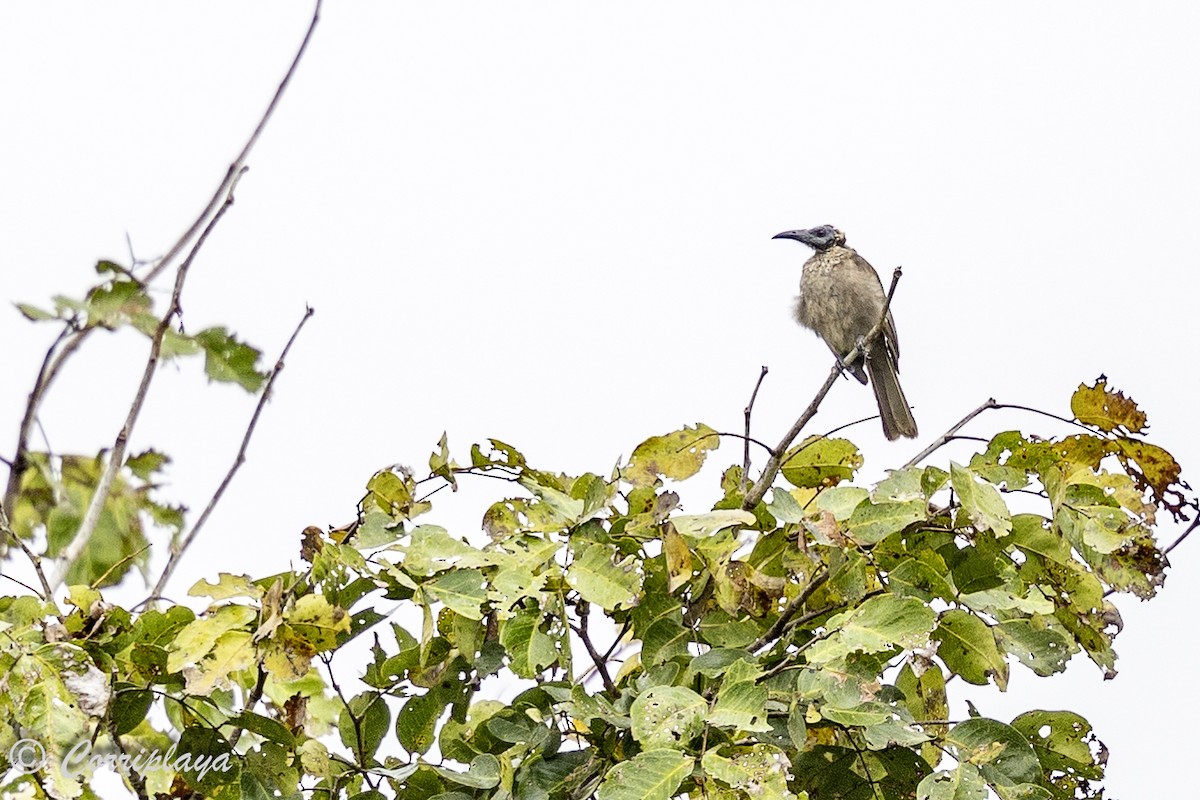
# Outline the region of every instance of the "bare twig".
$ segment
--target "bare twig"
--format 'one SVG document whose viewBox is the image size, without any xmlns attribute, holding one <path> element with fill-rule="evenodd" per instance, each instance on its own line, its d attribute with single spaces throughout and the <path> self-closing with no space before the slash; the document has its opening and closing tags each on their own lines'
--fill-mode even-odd
<svg viewBox="0 0 1200 800">
<path fill-rule="evenodd" d="M 1200 516 L 1198 516 L 1185 531 L 1181 534 L 1167 547 L 1163 551 L 1164 555 L 1168 554 L 1180 544 L 1195 530 L 1200 526 Z"/>
<path fill-rule="evenodd" d="M 982 404 L 973 410 L 952 426 L 932 443 L 906 463 L 903 468 L 912 467 L 955 438 L 958 431 L 972 420 L 987 410 L 1003 407 L 993 398 L 989 398 Z"/>
<path fill-rule="evenodd" d="M 234 201 L 235 181 L 230 187 L 225 201 L 213 216 L 196 241 L 188 255 L 178 268 L 170 302 L 151 339 L 151 345 L 140 382 L 125 421 L 118 433 L 110 453 L 108 463 L 99 480 L 78 532 L 60 556 L 50 583 L 53 588 L 60 585 L 71 566 L 85 550 L 97 525 L 117 474 L 123 464 L 128 441 L 145 402 L 151 382 L 156 372 L 164 338 L 172 321 L 180 311 L 182 290 L 191 265 L 210 234 Z"/>
<path fill-rule="evenodd" d="M 207 521 L 236 474 L 246 459 L 246 453 L 262 412 L 270 396 L 275 381 L 284 368 L 287 355 L 303 327 L 315 311 L 310 307 L 306 307 L 305 313 L 286 343 L 268 377 L 242 439 L 241 444 L 233 463 L 192 528 L 181 542 L 171 548 L 170 555 L 166 564 L 152 591 L 151 598 L 160 596 L 183 554 L 191 545 Z"/>
<path fill-rule="evenodd" d="M 751 419 L 753 407 L 759 390 L 768 372 L 768 367 L 763 365 L 749 401 L 744 410 L 744 460 L 740 488 L 744 493 L 750 468 Z"/>
<path fill-rule="evenodd" d="M 792 618 L 796 615 L 809 599 L 814 592 L 828 580 L 829 573 L 827 568 L 822 568 L 796 598 L 790 602 L 773 624 L 770 629 L 748 646 L 747 650 L 753 653 L 772 643 L 779 638 Z"/>
<path fill-rule="evenodd" d="M 51 366 L 60 363 L 56 356 L 64 340 L 69 340 L 63 349 L 68 353 L 74 351 L 80 340 L 79 333 L 71 321 L 66 321 L 58 335 L 47 350 L 28 398 L 23 416 L 18 431 L 18 439 L 16 449 L 10 465 L 8 479 L 2 505 L 6 511 L 12 511 L 19 488 L 20 479 L 27 465 L 28 443 L 44 393 L 57 373 L 57 369 Z"/>
<path fill-rule="evenodd" d="M 275 93 L 253 132 L 236 158 L 230 165 L 224 178 L 217 188 L 207 205 L 191 226 L 149 272 L 143 280 L 148 284 L 153 281 L 179 254 L 202 227 L 205 221 L 216 209 L 244 169 L 246 160 L 275 111 L 297 68 L 307 48 L 319 20 L 322 0 L 316 0 L 310 24 L 290 66 L 278 86 Z"/>
<path fill-rule="evenodd" d="M 784 436 L 769 459 L 760 476 L 744 499 L 742 509 L 752 510 L 762 499 L 778 473 L 787 449 L 807 424 L 816 414 L 820 405 L 843 370 L 845 364 L 851 364 L 868 350 L 882 331 L 888 318 L 891 302 L 902 274 L 902 267 L 896 267 L 893 272 L 891 284 L 885 298 L 880 318 L 868 334 L 852 348 L 850 352 L 837 359 L 824 383 L 810 404 Z"/>
<path fill-rule="evenodd" d="M 316 1 L 311 21 L 299 48 L 275 93 L 252 133 L 204 209 L 187 230 L 151 270 L 141 282 L 148 284 L 164 271 L 204 227 L 205 223 L 229 193 L 244 170 L 247 158 L 268 123 L 293 76 L 314 32 L 320 16 L 321 0 Z M 70 332 L 68 336 L 61 335 L 48 352 L 28 401 L 18 434 L 18 444 L 3 501 L 5 508 L 11 508 L 19 487 L 19 478 L 24 468 L 30 430 L 45 395 L 66 362 L 96 328 L 92 327 L 73 328 L 68 324 L 63 333 Z M 65 340 L 61 349 L 56 349 Z"/>
<path fill-rule="evenodd" d="M 145 777 L 130 763 L 131 759 L 117 731 L 117 719 L 111 715 L 107 715 L 104 724 L 105 729 L 109 735 L 114 747 L 121 755 L 128 766 L 122 771 L 132 786 L 138 800 L 149 800 L 149 795 L 147 791 Z M 98 737 L 99 729 L 93 737 L 93 742 Z"/>
<path fill-rule="evenodd" d="M 585 602 L 580 602 L 576 607 L 579 614 L 579 625 L 571 628 L 578 634 L 593 662 L 607 692 L 613 697 L 617 697 L 619 693 L 607 671 L 606 660 L 596 649 L 591 640 L 588 629 L 588 621 L 590 606 Z"/>
<path fill-rule="evenodd" d="M 30 549 L 17 535 L 12 529 L 9 519 L 3 505 L 0 505 L 0 534 L 4 534 L 2 539 L 15 543 L 24 553 L 32 565 L 42 587 L 41 599 L 51 603 L 53 593 L 41 565 L 41 558 Z M 37 594 L 31 587 L 11 577 L 9 578 Z"/>
<path fill-rule="evenodd" d="M 260 661 L 258 668 L 256 682 L 243 706 L 243 711 L 251 713 L 261 698 L 265 688 L 265 683 L 268 673 Z M 231 748 L 236 746 L 241 736 L 245 729 L 238 726 L 231 734 L 228 741 Z"/>
<path fill-rule="evenodd" d="M 632 626 L 632 619 L 630 618 L 625 620 L 620 630 L 608 649 L 604 654 L 603 657 L 606 662 L 610 660 L 617 649 L 621 642 Z"/>
</svg>

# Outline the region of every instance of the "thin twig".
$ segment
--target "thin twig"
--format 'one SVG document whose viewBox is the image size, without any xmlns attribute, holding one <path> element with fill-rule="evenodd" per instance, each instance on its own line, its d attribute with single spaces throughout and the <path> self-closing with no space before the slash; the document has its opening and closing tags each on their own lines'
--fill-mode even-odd
<svg viewBox="0 0 1200 800">
<path fill-rule="evenodd" d="M 590 608 L 589 604 L 582 602 L 576 606 L 579 616 L 579 625 L 573 628 L 580 638 L 593 661 L 607 692 L 614 698 L 618 696 L 619 692 L 608 673 L 605 660 L 596 649 L 591 641 L 588 629 L 588 619 Z"/>
<path fill-rule="evenodd" d="M 791 444 L 807 424 L 816 414 L 820 405 L 847 364 L 851 364 L 866 352 L 881 333 L 889 317 L 890 305 L 902 273 L 901 267 L 896 267 L 893 272 L 892 280 L 883 305 L 880 318 L 865 338 L 856 343 L 849 353 L 837 359 L 824 383 L 810 404 L 787 432 L 769 459 L 761 475 L 744 499 L 742 506 L 743 510 L 752 510 L 760 502 L 778 474 L 784 455 Z"/>
<path fill-rule="evenodd" d="M 632 626 L 632 618 L 627 618 L 623 624 L 622 627 L 608 649 L 603 656 L 605 662 L 609 661 L 625 636 Z"/>
<path fill-rule="evenodd" d="M 59 557 L 51 582 L 52 588 L 60 585 L 72 565 L 85 550 L 95 530 L 117 474 L 123 464 L 127 445 L 143 406 L 152 380 L 156 372 L 164 338 L 172 320 L 180 313 L 182 290 L 192 263 L 209 236 L 234 201 L 235 181 L 230 187 L 225 201 L 213 216 L 196 241 L 188 255 L 178 268 L 170 302 L 152 337 L 150 351 L 146 361 L 141 379 L 125 421 L 118 433 L 110 453 L 108 463 L 99 480 L 78 532 Z"/>
<path fill-rule="evenodd" d="M 278 86 L 275 93 L 253 132 L 236 158 L 230 165 L 224 178 L 203 210 L 192 225 L 150 271 L 143 280 L 147 284 L 151 283 L 185 247 L 201 228 L 204 222 L 216 209 L 244 169 L 247 158 L 273 115 L 305 52 L 319 20 L 322 0 L 316 0 L 311 22 L 290 66 Z"/>
<path fill-rule="evenodd" d="M 314 312 L 314 308 L 306 307 L 305 313 L 286 343 L 268 377 L 242 439 L 239 449 L 231 466 L 196 522 L 183 540 L 171 549 L 168 560 L 151 594 L 152 598 L 160 596 L 183 554 L 191 545 L 208 519 L 245 460 L 248 446 L 256 428 L 261 414 L 270 396 L 275 381 L 284 368 L 287 355 L 303 327 Z"/>
<path fill-rule="evenodd" d="M 772 643 L 780 637 L 790 621 L 800 610 L 815 591 L 827 581 L 830 576 L 827 568 L 822 568 L 820 572 L 813 578 L 805 588 L 782 612 L 770 629 L 748 646 L 747 650 L 753 653 Z"/>
<path fill-rule="evenodd" d="M 243 711 L 251 713 L 261 698 L 265 688 L 265 683 L 267 676 L 267 672 L 262 663 L 259 662 L 256 682 L 249 695 L 243 707 Z M 231 748 L 236 746 L 241 736 L 245 729 L 241 727 L 237 727 L 231 734 L 228 741 Z"/>
<path fill-rule="evenodd" d="M 35 380 L 34 386 L 28 396 L 25 409 L 18 431 L 18 441 L 11 464 L 2 505 L 7 512 L 13 509 L 18 491 L 20 479 L 27 465 L 28 443 L 42 398 L 55 373 L 51 372 L 51 366 L 60 345 L 71 336 L 74 329 L 72 321 L 65 321 L 61 330 L 46 352 Z M 72 351 L 77 345 L 67 345 Z"/>
<path fill-rule="evenodd" d="M 136 558 L 149 549 L 150 545 L 148 544 L 140 548 L 136 551 L 127 555 L 116 562 L 112 565 L 101 575 L 92 582 L 91 588 L 95 589 L 101 587 L 110 574 L 128 562 Z"/>
<path fill-rule="evenodd" d="M 1200 516 L 1198 516 L 1184 532 L 1178 537 L 1166 548 L 1162 551 L 1164 555 L 1167 555 L 1186 539 L 1197 527 L 1200 527 Z"/>
<path fill-rule="evenodd" d="M 3 505 L 0 505 L 0 533 L 3 533 L 3 538 L 14 543 L 22 550 L 32 565 L 42 587 L 41 599 L 48 602 L 52 602 L 53 592 L 41 566 L 41 558 L 30 549 L 24 541 L 20 539 L 12 528 L 8 517 Z M 14 581 L 31 590 L 35 594 L 39 594 L 24 583 L 10 577 Z"/>
<path fill-rule="evenodd" d="M 123 773 L 132 786 L 138 800 L 149 800 L 149 795 L 147 791 L 145 777 L 132 766 L 129 755 L 117 731 L 117 725 L 116 718 L 108 714 L 104 722 L 105 728 L 111 739 L 116 750 L 120 753 L 128 767 Z"/>
<path fill-rule="evenodd" d="M 768 367 L 763 365 L 749 401 L 744 410 L 744 456 L 743 469 L 740 484 L 740 491 L 745 492 L 750 466 L 751 419 L 753 407 L 760 388 L 768 372 Z"/>
<path fill-rule="evenodd" d="M 204 209 L 187 230 L 147 275 L 141 283 L 148 284 L 170 265 L 202 228 L 209 217 L 240 176 L 250 153 L 272 116 L 284 92 L 291 80 L 314 32 L 320 16 L 321 0 L 316 1 L 311 21 L 300 46 L 269 104 L 252 133 Z M 18 434 L 18 444 L 3 501 L 5 508 L 11 508 L 15 501 L 32 423 L 47 392 L 65 363 L 95 329 L 95 325 L 73 330 L 69 324 L 63 331 L 72 330 L 62 348 L 56 352 L 54 347 L 48 352 L 28 401 Z"/>
<path fill-rule="evenodd" d="M 993 398 L 989 398 L 982 404 L 973 410 L 952 426 L 932 443 L 906 463 L 903 468 L 912 467 L 955 438 L 955 434 L 969 422 L 987 410 L 1003 407 Z"/>
</svg>

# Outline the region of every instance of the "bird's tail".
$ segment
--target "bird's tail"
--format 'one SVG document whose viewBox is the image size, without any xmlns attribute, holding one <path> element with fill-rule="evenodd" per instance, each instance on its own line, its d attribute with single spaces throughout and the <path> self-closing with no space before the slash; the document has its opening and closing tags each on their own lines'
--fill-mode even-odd
<svg viewBox="0 0 1200 800">
<path fill-rule="evenodd" d="M 867 361 L 867 367 L 879 410 L 885 435 L 890 441 L 901 437 L 916 438 L 918 434 L 917 426 L 899 382 L 894 358 L 886 346 L 878 346 L 873 348 Z"/>
</svg>

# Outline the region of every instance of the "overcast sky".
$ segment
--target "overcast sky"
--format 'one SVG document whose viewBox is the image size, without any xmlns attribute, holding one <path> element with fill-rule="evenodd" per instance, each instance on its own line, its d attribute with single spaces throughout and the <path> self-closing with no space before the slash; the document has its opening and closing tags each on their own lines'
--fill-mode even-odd
<svg viewBox="0 0 1200 800">
<path fill-rule="evenodd" d="M 834 223 L 881 273 L 905 266 L 893 307 L 902 344 L 901 377 L 922 431 L 921 442 L 886 443 L 875 420 L 848 431 L 869 459 L 863 475 L 878 478 L 990 396 L 1066 414 L 1071 390 L 1103 373 L 1149 410 L 1153 436 L 1188 467 L 1199 463 L 1195 235 L 1200 209 L 1199 6 L 1188 3 L 692 3 L 337 3 L 327 6 L 308 55 L 255 153 L 232 208 L 194 266 L 183 304 L 189 330 L 225 323 L 274 358 L 309 302 L 317 313 L 295 347 L 237 482 L 172 586 L 175 595 L 220 568 L 265 575 L 288 567 L 304 525 L 347 522 L 371 472 L 396 461 L 421 467 L 444 429 L 460 462 L 472 442 L 495 436 L 517 445 L 537 467 L 605 473 L 641 439 L 698 421 L 734 431 L 761 364 L 771 368 L 759 396 L 754 432 L 773 443 L 809 400 L 831 364 L 826 348 L 789 315 L 806 248 L 770 237 L 781 230 Z M 197 215 L 260 116 L 309 21 L 302 3 L 212 3 L 4 4 L 0 7 L 0 299 L 45 303 L 52 294 L 82 295 L 100 258 L 161 255 Z M 1195 622 L 1200 606 L 1200 541 L 1177 549 L 1165 591 L 1150 604 L 1124 598 L 1116 681 L 1078 657 L 1065 676 L 1042 680 L 1016 665 L 1009 692 L 971 691 L 982 712 L 1006 720 L 1029 708 L 1068 708 L 1085 714 L 1111 749 L 1109 796 L 1127 798 L 1194 788 Z M 254 400 L 231 386 L 205 387 L 198 363 L 163 371 L 132 447 L 158 446 L 175 456 L 166 496 L 200 508 L 234 453 Z M 95 336 L 46 404 L 42 420 L 56 452 L 84 452 L 111 444 L 135 386 L 144 339 Z M 0 310 L 0 443 L 8 456 L 26 393 L 51 332 Z M 870 391 L 839 381 L 816 422 L 819 431 L 874 413 Z M 496 485 L 439 498 L 436 519 L 469 534 Z M 1010 426 L 1049 436 L 1063 432 L 1042 418 L 988 416 L 969 429 L 982 436 Z M 740 463 L 740 447 L 729 441 L 714 458 Z M 965 445 L 934 457 L 966 459 Z"/>
</svg>

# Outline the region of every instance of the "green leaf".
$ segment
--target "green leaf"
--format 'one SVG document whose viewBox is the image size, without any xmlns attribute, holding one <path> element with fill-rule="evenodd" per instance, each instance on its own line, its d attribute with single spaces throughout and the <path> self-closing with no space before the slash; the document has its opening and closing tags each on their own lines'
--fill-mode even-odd
<svg viewBox="0 0 1200 800">
<path fill-rule="evenodd" d="M 566 580 L 585 599 L 609 611 L 619 607 L 630 608 L 637 604 L 642 578 L 635 556 L 629 555 L 619 560 L 616 548 L 610 545 L 593 543 L 584 545 L 582 552 L 576 551 L 574 560 L 567 571 Z"/>
<path fill-rule="evenodd" d="M 738 509 L 725 509 L 697 515 L 680 515 L 672 516 L 670 520 L 680 534 L 697 538 L 707 538 L 721 530 L 738 525 L 751 526 L 757 521 L 752 513 Z"/>
<path fill-rule="evenodd" d="M 461 569 L 445 573 L 422 585 L 422 590 L 435 600 L 442 602 L 448 608 L 465 617 L 475 620 L 481 620 L 484 616 L 481 606 L 486 599 L 483 574 L 477 569 Z"/>
<path fill-rule="evenodd" d="M 993 634 L 989 626 L 973 614 L 953 608 L 943 614 L 933 637 L 939 641 L 938 654 L 949 670 L 971 683 L 981 685 L 992 679 L 1003 692 L 1007 687 L 1008 665 L 998 648 Z"/>
<path fill-rule="evenodd" d="M 904 694 L 904 705 L 913 719 L 922 720 L 948 720 L 949 712 L 945 678 L 940 668 L 935 664 L 928 664 L 918 677 L 911 663 L 906 663 L 897 676 L 895 686 Z M 930 764 L 937 764 L 943 755 L 935 744 L 924 744 L 921 750 L 922 757 Z M 947 726 L 927 724 L 922 727 L 926 732 L 936 736 L 944 735 Z"/>
<path fill-rule="evenodd" d="M 218 639 L 227 632 L 249 624 L 257 618 L 256 610 L 243 606 L 231 605 L 221 607 L 207 617 L 198 619 L 184 627 L 175 638 L 172 649 L 168 657 L 167 668 L 169 672 L 178 672 L 186 665 L 195 665 L 213 649 Z"/>
<path fill-rule="evenodd" d="M 817 509 L 829 512 L 838 522 L 844 522 L 850 519 L 855 509 L 869 497 L 869 491 L 860 487 L 848 487 L 835 487 L 824 491 L 817 497 L 815 504 Z"/>
<path fill-rule="evenodd" d="M 701 759 L 704 772 L 736 790 L 741 790 L 757 800 L 785 800 L 794 797 L 787 789 L 787 758 L 781 750 L 769 745 L 758 744 L 747 747 L 722 745 L 706 751 Z"/>
<path fill-rule="evenodd" d="M 213 796 L 220 786 L 238 786 L 241 772 L 241 762 L 222 735 L 205 725 L 193 725 L 183 731 L 178 741 L 175 752 L 191 756 L 180 773 L 190 786 L 207 796 Z"/>
<path fill-rule="evenodd" d="M 257 365 L 262 351 L 239 341 L 223 327 L 213 327 L 201 331 L 194 336 L 195 341 L 203 348 L 206 354 L 206 372 L 211 380 L 222 382 L 232 382 L 240 385 L 249 392 L 257 392 L 266 380 L 266 374 L 257 370 Z"/>
<path fill-rule="evenodd" d="M 630 709 L 633 736 L 647 751 L 662 747 L 682 750 L 703 731 L 704 716 L 708 709 L 706 701 L 692 690 L 681 686 L 655 686 L 640 694 L 634 701 Z"/>
<path fill-rule="evenodd" d="M 730 665 L 726 672 L 714 706 L 708 717 L 709 723 L 715 726 L 751 732 L 760 732 L 770 730 L 772 726 L 768 723 L 766 706 L 768 698 L 768 687 L 757 682 L 764 672 L 756 665 L 746 660 L 739 660 Z"/>
<path fill-rule="evenodd" d="M 133 730 L 146 719 L 154 699 L 153 693 L 147 689 L 137 689 L 125 687 L 114 692 L 109 713 L 113 728 L 113 732 L 118 735 L 126 734 Z"/>
<path fill-rule="evenodd" d="M 860 544 L 868 545 L 877 543 L 891 534 L 902 530 L 913 523 L 926 517 L 927 504 L 925 499 L 902 502 L 887 502 L 883 503 L 863 502 L 856 506 L 847 523 L 847 529 L 851 539 Z"/>
<path fill-rule="evenodd" d="M 622 469 L 622 477 L 635 486 L 652 484 L 661 476 L 675 480 L 683 480 L 692 476 L 700 470 L 709 451 L 717 449 L 720 440 L 715 429 L 698 422 L 694 428 L 687 427 L 669 434 L 649 438 L 635 448 L 628 464 Z"/>
<path fill-rule="evenodd" d="M 988 794 L 987 787 L 978 767 L 969 763 L 964 763 L 951 770 L 944 770 L 935 772 L 923 778 L 917 788 L 917 800 L 986 800 Z"/>
<path fill-rule="evenodd" d="M 599 787 L 598 800 L 670 800 L 675 794 L 685 777 L 691 772 L 694 761 L 691 757 L 674 750 L 661 748 L 640 753 L 610 770 Z"/>
<path fill-rule="evenodd" d="M 1041 776 L 1040 764 L 1031 746 L 1022 734 L 1013 728 L 1000 722 L 984 718 L 973 718 L 962 722 L 952 728 L 945 741 L 952 747 L 957 760 L 978 766 L 985 780 L 994 787 L 1037 782 Z"/>
<path fill-rule="evenodd" d="M 22 303 L 15 303 L 15 305 L 23 316 L 29 320 L 35 322 L 57 319 L 58 316 L 31 305 Z"/>
<path fill-rule="evenodd" d="M 936 623 L 936 614 L 924 603 L 914 598 L 885 595 L 868 599 L 857 608 L 830 618 L 825 626 L 833 633 L 827 638 L 814 644 L 807 653 L 809 663 L 825 664 L 855 652 L 873 653 L 889 650 L 894 647 L 915 648 L 924 646 Z"/>
<path fill-rule="evenodd" d="M 974 473 L 968 469 L 952 462 L 951 467 L 951 484 L 958 497 L 962 507 L 977 530 L 991 530 L 998 536 L 1005 536 L 1012 530 L 1011 517 L 1007 507 L 995 486 L 977 479 Z"/>
<path fill-rule="evenodd" d="M 1006 652 L 1017 657 L 1023 664 L 1040 676 L 1048 676 L 1065 670 L 1068 660 L 1078 651 L 1078 647 L 1058 627 L 1050 627 L 1045 617 L 1035 615 L 1028 619 L 1017 619 L 1000 622 L 996 628 L 996 638 Z"/>
<path fill-rule="evenodd" d="M 1084 717 L 1068 711 L 1039 711 L 1025 712 L 1012 721 L 1012 727 L 1026 737 L 1038 758 L 1044 777 L 1067 797 L 1074 796 L 1080 779 L 1097 782 L 1104 778 L 1105 748 L 1094 735 L 1091 726 Z"/>
<path fill-rule="evenodd" d="M 1031 514 L 1020 514 L 1012 517 L 1012 531 L 1010 541 L 1027 555 L 1038 557 L 1062 564 L 1073 563 L 1073 558 L 1070 543 L 1057 531 L 1053 528 L 1049 520 L 1042 516 Z"/>
<path fill-rule="evenodd" d="M 469 768 L 465 773 L 441 767 L 435 767 L 436 772 L 444 778 L 458 784 L 478 789 L 489 789 L 499 785 L 501 774 L 501 766 L 499 761 L 493 754 L 485 753 L 477 756 L 472 760 Z"/>
<path fill-rule="evenodd" d="M 342 744 L 354 751 L 361 763 L 371 761 L 389 730 L 390 712 L 381 694 L 374 692 L 364 692 L 352 698 L 348 704 L 343 707 L 337 721 L 337 727 Z"/>
<path fill-rule="evenodd" d="M 553 638 L 540 629 L 542 614 L 539 608 L 521 610 L 511 618 L 502 622 L 500 630 L 500 641 L 511 658 L 510 667 L 517 676 L 525 678 L 533 678 L 544 669 L 554 663 L 558 657 Z"/>
<path fill-rule="evenodd" d="M 261 736 L 269 741 L 275 742 L 288 748 L 295 747 L 295 737 L 286 727 L 276 720 L 250 711 L 243 711 L 227 720 L 226 724 Z"/>
<path fill-rule="evenodd" d="M 772 487 L 772 501 L 766 506 L 772 515 L 781 523 L 797 523 L 801 521 L 804 515 L 804 510 L 791 492 L 781 487 Z"/>
<path fill-rule="evenodd" d="M 853 478 L 855 470 L 862 466 L 863 459 L 856 446 L 850 440 L 810 436 L 787 451 L 783 460 L 781 471 L 786 481 L 799 488 L 815 488 L 830 487 Z"/>
</svg>

